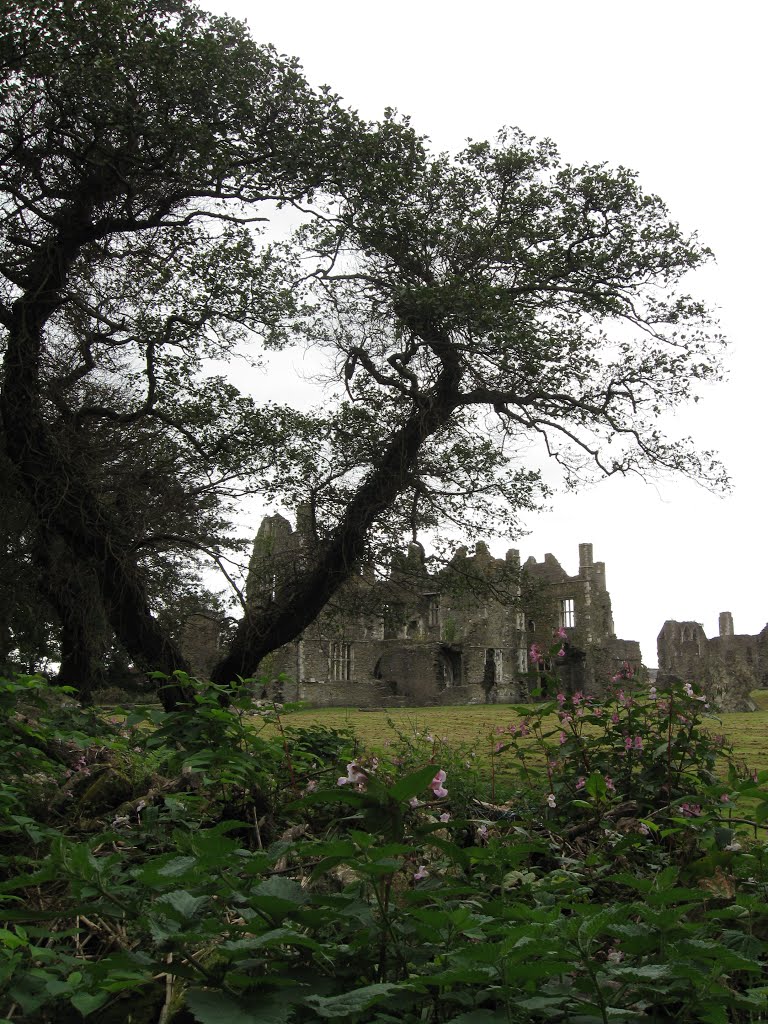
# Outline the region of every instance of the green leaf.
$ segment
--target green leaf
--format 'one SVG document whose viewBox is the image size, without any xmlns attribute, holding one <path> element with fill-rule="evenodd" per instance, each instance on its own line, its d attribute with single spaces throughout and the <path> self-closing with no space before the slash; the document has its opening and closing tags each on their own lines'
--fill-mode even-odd
<svg viewBox="0 0 768 1024">
<path fill-rule="evenodd" d="M 337 996 L 325 997 L 315 995 L 307 997 L 304 1001 L 306 1005 L 310 1007 L 323 1017 L 332 1018 L 343 1017 L 366 1010 L 399 989 L 399 986 L 388 983 L 376 983 Z M 214 1024 L 206 1021 L 202 1024 Z"/>
<path fill-rule="evenodd" d="M 424 767 L 400 780 L 388 790 L 389 796 L 398 802 L 407 800 L 425 792 L 437 773 L 439 767 L 431 764 Z"/>
<path fill-rule="evenodd" d="M 177 891 L 166 893 L 159 897 L 157 901 L 158 904 L 169 904 L 178 915 L 187 920 L 193 917 L 199 910 L 204 905 L 208 902 L 208 896 L 194 896 L 185 890 L 177 890 Z"/>
<path fill-rule="evenodd" d="M 83 992 L 78 992 L 70 998 L 71 1004 L 85 1017 L 100 1007 L 109 999 L 110 993 L 102 991 L 93 993 Z"/>
<path fill-rule="evenodd" d="M 295 880 L 277 875 L 273 875 L 266 879 L 257 886 L 254 891 L 258 895 L 275 897 L 292 905 L 299 906 L 307 902 L 308 895 Z"/>
</svg>

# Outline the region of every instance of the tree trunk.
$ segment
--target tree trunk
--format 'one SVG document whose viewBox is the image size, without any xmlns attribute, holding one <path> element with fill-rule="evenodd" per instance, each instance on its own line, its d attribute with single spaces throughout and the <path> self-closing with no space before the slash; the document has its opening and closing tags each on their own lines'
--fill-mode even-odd
<svg viewBox="0 0 768 1024">
<path fill-rule="evenodd" d="M 188 671 L 189 666 L 177 645 L 163 631 L 151 613 L 147 595 L 112 518 L 55 445 L 42 415 L 39 372 L 44 326 L 61 301 L 60 294 L 68 267 L 84 239 L 74 240 L 70 237 L 41 255 L 34 285 L 14 303 L 9 323 L 0 406 L 8 456 L 15 465 L 42 528 L 56 535 L 66 546 L 76 564 L 92 565 L 109 623 L 128 653 L 141 664 L 170 675 L 177 669 Z M 175 683 L 160 689 L 161 699 L 167 710 L 190 701 L 190 690 Z"/>
<path fill-rule="evenodd" d="M 456 359 L 449 346 L 445 345 L 442 371 L 435 385 L 396 432 L 380 460 L 360 486 L 340 522 L 312 565 L 299 582 L 279 589 L 272 602 L 257 612 L 247 608 L 225 657 L 215 666 L 211 675 L 213 681 L 222 685 L 230 684 L 238 677 L 248 678 L 256 671 L 260 662 L 266 655 L 294 639 L 314 620 L 331 597 L 356 570 L 364 554 L 367 534 L 377 519 L 407 486 L 423 443 L 447 424 L 456 407 L 459 371 Z"/>
</svg>

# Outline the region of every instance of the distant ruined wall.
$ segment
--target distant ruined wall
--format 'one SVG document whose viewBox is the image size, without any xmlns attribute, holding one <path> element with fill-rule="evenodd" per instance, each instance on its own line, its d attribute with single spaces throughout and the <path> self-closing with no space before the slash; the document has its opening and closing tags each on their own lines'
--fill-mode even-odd
<svg viewBox="0 0 768 1024">
<path fill-rule="evenodd" d="M 347 583 L 301 636 L 273 653 L 261 668 L 270 674 L 262 687 L 279 700 L 302 700 L 318 706 L 412 706 L 526 701 L 546 684 L 538 666 L 529 663 L 529 648 L 534 641 L 548 654 L 555 628 L 566 630 L 565 655 L 545 667 L 558 676 L 557 689 L 600 693 L 625 659 L 638 670 L 642 663 L 638 643 L 616 639 L 604 563 L 593 561 L 592 544 L 579 545 L 579 572 L 571 578 L 551 553 L 541 563 L 531 558 L 521 567 L 519 551 L 510 549 L 504 558 L 493 558 L 486 544 L 478 541 L 471 555 L 462 547 L 441 571 L 429 572 L 422 547 L 416 543 L 394 560 L 387 580 L 376 579 L 372 569 L 365 567 Z M 280 585 L 303 572 L 316 544 L 312 523 L 304 510 L 300 510 L 296 529 L 280 514 L 263 519 L 254 543 L 246 588 L 246 600 L 253 608 L 270 603 Z M 212 641 L 212 630 L 198 627 L 184 634 L 202 646 L 204 634 Z M 198 649 L 193 663 L 212 665 L 217 658 Z"/>
<path fill-rule="evenodd" d="M 700 685 L 716 708 L 722 711 L 741 711 L 754 710 L 755 706 L 750 697 L 752 689 L 768 686 L 768 625 L 757 636 L 735 635 L 732 614 L 724 611 L 719 617 L 719 636 L 708 639 L 701 624 L 696 622 L 668 620 L 664 624 L 657 640 L 659 682 L 675 679 Z"/>
<path fill-rule="evenodd" d="M 551 698 L 545 677 L 528 659 L 532 642 L 548 654 L 554 628 L 565 628 L 565 655 L 544 666 L 557 677 L 557 689 L 604 695 L 610 679 L 626 662 L 644 674 L 639 643 L 616 637 L 604 562 L 594 562 L 592 543 L 579 544 L 579 572 L 570 577 L 551 552 L 540 562 L 531 557 L 521 566 L 519 551 L 511 548 L 503 559 L 493 557 L 485 543 L 478 541 L 472 554 L 460 547 L 449 564 L 436 573 L 428 572 L 422 547 L 416 543 L 393 562 L 388 580 L 377 580 L 371 567 L 362 567 L 297 640 L 274 652 L 261 667 L 270 674 L 265 689 L 282 700 L 302 700 L 318 706 L 412 706 L 526 701 L 536 692 Z M 716 707 L 722 710 L 754 710 L 750 690 L 768 686 L 768 624 L 757 636 L 736 635 L 731 612 L 720 614 L 719 636 L 708 639 L 700 623 L 667 620 L 658 637 L 658 683 L 675 678 L 701 684 Z M 313 525 L 305 510 L 299 510 L 297 529 L 280 515 L 264 517 L 255 540 L 246 587 L 246 601 L 253 607 L 270 603 L 279 585 L 303 573 L 316 543 Z M 218 658 L 220 626 L 214 616 L 193 615 L 184 631 L 183 647 L 197 676 L 206 677 Z"/>
</svg>

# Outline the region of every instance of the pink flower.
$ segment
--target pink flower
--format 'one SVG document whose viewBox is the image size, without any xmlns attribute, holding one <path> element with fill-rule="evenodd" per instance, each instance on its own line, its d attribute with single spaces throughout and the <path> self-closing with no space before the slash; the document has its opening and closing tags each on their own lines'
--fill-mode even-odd
<svg viewBox="0 0 768 1024">
<path fill-rule="evenodd" d="M 565 732 L 561 731 L 559 735 L 559 742 L 561 746 L 567 742 L 567 736 Z"/>
<path fill-rule="evenodd" d="M 656 700 L 657 696 L 657 690 L 655 686 L 651 686 L 649 690 L 649 694 L 648 695 L 650 700 Z"/>
<path fill-rule="evenodd" d="M 697 804 L 690 804 L 686 802 L 679 805 L 679 809 L 682 815 L 686 817 L 691 817 L 700 816 L 702 812 L 701 810 L 701 806 Z"/>
<path fill-rule="evenodd" d="M 430 787 L 436 797 L 441 798 L 448 795 L 448 791 L 442 785 L 446 778 L 446 773 L 443 769 L 438 771 L 430 784 Z"/>
<path fill-rule="evenodd" d="M 685 683 L 683 687 L 685 693 L 689 697 L 693 698 L 694 694 L 693 689 L 690 683 Z"/>
<path fill-rule="evenodd" d="M 557 657 L 562 658 L 566 657 L 565 656 L 565 652 L 564 648 L 561 647 L 559 651 L 558 652 Z"/>
<path fill-rule="evenodd" d="M 476 836 L 482 841 L 487 840 L 488 836 L 488 828 L 484 823 L 477 828 L 476 832 Z"/>
<path fill-rule="evenodd" d="M 410 807 L 415 809 L 420 806 L 419 800 L 413 795 L 408 802 Z"/>
<path fill-rule="evenodd" d="M 450 813 L 446 812 L 444 812 L 440 815 L 439 819 L 441 822 L 446 823 L 450 821 L 451 817 Z"/>
<path fill-rule="evenodd" d="M 636 735 L 634 739 L 634 749 L 642 751 L 643 749 L 643 741 L 641 735 Z"/>
<path fill-rule="evenodd" d="M 557 702 L 562 706 L 565 703 L 566 699 L 565 695 L 561 692 L 556 695 Z"/>
<path fill-rule="evenodd" d="M 494 747 L 494 753 L 498 753 L 504 749 L 504 744 L 501 742 L 497 742 Z"/>
<path fill-rule="evenodd" d="M 606 775 L 604 779 L 607 791 L 611 792 L 615 792 L 615 785 L 611 777 Z"/>
<path fill-rule="evenodd" d="M 419 881 L 424 879 L 428 877 L 429 873 L 426 868 L 426 865 L 420 865 L 418 869 L 413 876 L 414 880 Z"/>
<path fill-rule="evenodd" d="M 638 826 L 638 830 L 642 835 L 646 836 L 650 835 L 650 830 L 647 825 L 641 822 Z"/>
<path fill-rule="evenodd" d="M 577 691 L 573 696 L 572 700 L 574 705 L 577 706 L 581 703 L 584 698 L 583 692 Z"/>
<path fill-rule="evenodd" d="M 550 793 L 547 798 L 546 802 L 550 808 L 556 808 L 556 798 L 554 794 Z"/>
<path fill-rule="evenodd" d="M 614 725 L 619 723 L 619 717 L 618 713 L 614 712 L 611 716 L 611 721 Z"/>
<path fill-rule="evenodd" d="M 357 766 L 354 762 L 347 763 L 347 777 L 340 777 L 337 781 L 337 785 L 341 786 L 349 784 L 357 784 L 365 782 L 367 778 L 366 773 Z"/>
<path fill-rule="evenodd" d="M 632 749 L 633 743 L 631 736 L 626 736 L 624 740 L 625 749 L 628 750 Z"/>
<path fill-rule="evenodd" d="M 730 801 L 730 797 L 728 793 L 723 793 L 720 797 L 720 801 L 723 803 L 729 803 Z"/>
<path fill-rule="evenodd" d="M 585 777 L 581 776 L 577 778 L 576 787 L 576 791 L 580 790 L 584 788 L 586 783 Z"/>
<path fill-rule="evenodd" d="M 542 654 L 538 644 L 536 643 L 532 643 L 530 648 L 529 655 L 531 662 L 538 663 L 542 662 L 543 660 Z"/>
<path fill-rule="evenodd" d="M 318 784 L 317 780 L 312 779 L 308 781 L 306 788 L 306 793 L 314 792 L 317 788 Z"/>
</svg>

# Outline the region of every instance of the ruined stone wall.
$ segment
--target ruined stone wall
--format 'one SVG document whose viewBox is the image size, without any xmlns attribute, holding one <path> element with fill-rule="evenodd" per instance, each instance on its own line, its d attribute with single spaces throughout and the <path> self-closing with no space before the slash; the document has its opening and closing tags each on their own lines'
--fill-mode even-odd
<svg viewBox="0 0 768 1024">
<path fill-rule="evenodd" d="M 543 686 L 543 678 L 538 666 L 529 664 L 528 651 L 533 641 L 548 653 L 555 629 L 562 626 L 567 633 L 566 655 L 547 667 L 559 675 L 558 688 L 598 692 L 625 659 L 640 666 L 639 645 L 615 638 L 604 563 L 594 563 L 591 544 L 579 545 L 579 573 L 571 578 L 551 553 L 540 563 L 531 557 L 521 569 L 519 551 L 511 548 L 503 559 L 493 557 L 484 543 L 478 541 L 472 554 L 461 548 L 439 572 L 428 572 L 422 547 L 415 543 L 393 563 L 388 579 L 376 581 L 372 572 L 364 571 L 350 580 L 297 640 L 272 653 L 260 668 L 269 676 L 269 694 L 283 700 L 303 699 L 318 705 L 372 706 L 483 703 L 526 700 Z M 313 533 L 305 517 L 296 532 L 282 516 L 265 517 L 255 540 L 245 598 L 253 608 L 269 602 L 283 583 L 302 572 L 312 557 Z"/>
<path fill-rule="evenodd" d="M 731 612 L 722 612 L 719 617 L 720 636 L 707 638 L 702 625 L 696 622 L 668 620 L 663 626 L 657 641 L 659 681 L 677 679 L 701 686 L 715 707 L 723 711 L 753 711 L 755 706 L 750 697 L 751 690 L 768 685 L 768 626 L 757 636 L 735 634 Z"/>
<path fill-rule="evenodd" d="M 531 557 L 525 562 L 523 587 L 528 635 L 543 651 L 550 648 L 552 624 L 565 628 L 570 646 L 584 652 L 582 688 L 593 694 L 604 694 L 610 680 L 626 660 L 636 672 L 641 669 L 642 659 L 639 643 L 615 637 L 611 601 L 606 584 L 606 571 L 604 562 L 594 562 L 592 543 L 579 544 L 579 570 L 575 576 L 569 576 L 554 556 L 548 552 L 541 564 Z M 575 685 L 576 676 L 569 670 L 569 687 Z"/>
</svg>

